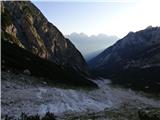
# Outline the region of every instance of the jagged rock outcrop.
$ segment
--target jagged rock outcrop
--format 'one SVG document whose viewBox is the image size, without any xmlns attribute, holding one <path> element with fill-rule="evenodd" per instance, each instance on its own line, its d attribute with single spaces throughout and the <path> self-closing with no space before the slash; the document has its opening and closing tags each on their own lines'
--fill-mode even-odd
<svg viewBox="0 0 160 120">
<path fill-rule="evenodd" d="M 112 46 L 108 48 L 95 58 L 90 61 L 89 64 L 93 72 L 98 75 L 105 77 L 116 78 L 116 82 L 120 83 L 124 85 L 138 87 L 138 88 L 142 88 L 149 91 L 150 88 L 156 89 L 156 91 L 160 91 L 160 77 L 159 73 L 160 69 L 160 27 L 149 27 L 145 29 L 137 32 L 131 32 L 123 38 L 118 41 Z"/>
<path fill-rule="evenodd" d="M 1 2 L 2 20 L 2 37 L 3 39 L 16 44 L 20 47 L 21 47 L 41 57 L 42 58 L 48 59 L 55 62 L 59 64 L 69 65 L 80 71 L 87 71 L 87 65 L 81 54 L 69 40 L 65 38 L 59 30 L 45 18 L 38 8 L 35 7 L 31 2 L 25 1 L 4 1 L 6 2 Z"/>
<path fill-rule="evenodd" d="M 51 80 L 58 81 L 65 84 L 71 84 L 76 86 L 80 85 L 84 85 L 97 87 L 96 84 L 88 80 L 89 74 L 87 65 L 84 59 L 81 54 L 70 41 L 70 40 L 65 38 L 62 34 L 55 26 L 48 22 L 41 12 L 31 2 L 27 1 L 2 1 L 1 4 L 1 15 L 2 23 L 1 27 L 2 43 L 2 69 L 11 68 L 12 70 L 17 69 L 23 72 L 26 68 L 30 73 L 32 75 L 43 77 L 47 77 Z"/>
</svg>

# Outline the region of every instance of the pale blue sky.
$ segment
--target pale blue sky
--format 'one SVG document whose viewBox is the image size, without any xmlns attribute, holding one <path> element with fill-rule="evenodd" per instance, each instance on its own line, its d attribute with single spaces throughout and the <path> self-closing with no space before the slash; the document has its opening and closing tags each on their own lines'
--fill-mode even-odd
<svg viewBox="0 0 160 120">
<path fill-rule="evenodd" d="M 59 2 L 53 1 L 32 1 L 41 11 L 47 18 L 53 24 L 58 27 L 58 28 L 64 35 L 69 34 L 73 32 L 81 33 L 81 32 L 85 33 L 89 35 L 95 34 L 104 33 L 108 35 L 115 35 L 121 38 L 131 31 L 135 31 L 146 28 L 146 27 L 150 25 L 155 26 L 160 26 L 160 19 L 159 15 L 160 9 L 160 5 L 158 0 L 143 0 L 132 0 L 128 1 L 124 0 L 119 0 L 121 1 L 115 0 L 117 1 L 99 2 L 72 2 L 74 1 L 67 2 L 63 1 Z"/>
</svg>

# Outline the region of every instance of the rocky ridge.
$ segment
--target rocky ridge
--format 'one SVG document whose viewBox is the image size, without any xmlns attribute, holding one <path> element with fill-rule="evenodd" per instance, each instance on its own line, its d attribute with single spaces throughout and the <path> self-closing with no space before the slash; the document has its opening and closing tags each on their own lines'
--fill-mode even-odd
<svg viewBox="0 0 160 120">
<path fill-rule="evenodd" d="M 160 47 L 160 28 L 158 27 L 150 27 L 140 31 L 133 33 L 135 32 L 131 32 L 123 38 L 121 39 L 112 46 L 108 48 L 95 58 L 89 62 L 91 68 L 95 69 L 99 69 L 103 70 L 112 69 L 118 68 L 118 70 L 121 69 L 121 70 L 126 69 L 133 67 L 137 67 L 142 68 L 153 66 L 159 66 L 160 64 L 160 53 L 159 55 Z M 96 64 L 96 65 L 94 64 L 95 62 Z"/>
<path fill-rule="evenodd" d="M 136 32 L 131 32 L 123 38 L 118 41 L 112 46 L 103 51 L 103 52 L 96 57 L 94 58 L 88 63 L 90 67 L 94 74 L 104 77 L 110 78 L 116 83 L 126 86 L 139 89 L 142 89 L 149 92 L 159 93 L 160 89 L 160 77 L 159 73 L 160 69 L 160 27 L 147 27 L 146 29 Z"/>
<path fill-rule="evenodd" d="M 49 78 L 50 82 L 58 82 L 63 83 L 68 85 L 71 84 L 75 86 L 83 85 L 92 86 L 98 86 L 89 80 L 90 74 L 88 70 L 88 67 L 82 55 L 70 41 L 69 39 L 65 38 L 61 32 L 51 23 L 48 21 L 36 6 L 29 1 L 1 1 L 1 8 L 2 24 L 1 28 L 2 42 L 2 70 L 10 69 L 14 72 L 20 71 L 22 72 L 28 70 L 31 74 L 36 76 Z"/>
<path fill-rule="evenodd" d="M 48 21 L 36 6 L 34 6 L 31 2 L 27 1 L 3 1 L 2 3 L 1 1 L 2 21 L 2 39 L 11 43 L 17 44 L 18 46 L 27 50 L 40 57 L 46 59 L 56 62 L 58 64 L 69 65 L 78 70 L 87 72 L 87 65 L 84 59 L 81 54 L 70 41 L 70 40 L 66 39 L 62 34 L 52 23 L 48 22 Z"/>
</svg>

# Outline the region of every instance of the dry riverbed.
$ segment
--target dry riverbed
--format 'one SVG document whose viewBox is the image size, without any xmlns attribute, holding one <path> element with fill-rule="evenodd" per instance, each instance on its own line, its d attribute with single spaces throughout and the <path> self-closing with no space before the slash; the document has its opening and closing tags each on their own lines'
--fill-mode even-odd
<svg viewBox="0 0 160 120">
<path fill-rule="evenodd" d="M 22 74 L 16 74 L 2 71 L 1 76 L 1 106 L 2 120 L 6 114 L 15 118 L 18 118 L 21 114 L 23 112 L 29 115 L 37 115 L 35 114 L 43 115 L 47 112 L 53 112 L 57 118 L 57 119 L 64 120 L 94 120 L 138 120 L 138 110 L 143 108 L 150 107 L 160 107 L 160 100 L 152 98 L 147 97 L 141 93 L 135 92 L 129 89 L 125 89 L 117 87 L 110 86 L 110 80 L 98 80 L 94 81 L 99 85 L 99 89 L 90 90 L 82 89 L 75 89 L 58 87 L 57 85 L 49 85 L 45 82 L 43 82 L 43 78 L 37 78 L 30 76 Z"/>
</svg>

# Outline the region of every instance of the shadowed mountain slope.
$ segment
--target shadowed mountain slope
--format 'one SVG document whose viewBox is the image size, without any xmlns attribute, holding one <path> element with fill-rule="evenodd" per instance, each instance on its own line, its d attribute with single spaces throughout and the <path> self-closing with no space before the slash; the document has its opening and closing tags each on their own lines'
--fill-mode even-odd
<svg viewBox="0 0 160 120">
<path fill-rule="evenodd" d="M 155 89 L 156 91 L 160 91 L 160 28 L 158 27 L 149 27 L 145 29 L 137 32 L 131 32 L 123 38 L 121 39 L 112 46 L 107 49 L 100 54 L 95 58 L 90 61 L 89 60 L 89 65 L 92 70 L 94 74 L 99 75 L 105 77 L 114 78 L 113 82 L 119 83 L 123 85 L 136 87 L 149 91 Z"/>
</svg>

